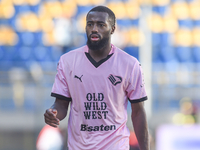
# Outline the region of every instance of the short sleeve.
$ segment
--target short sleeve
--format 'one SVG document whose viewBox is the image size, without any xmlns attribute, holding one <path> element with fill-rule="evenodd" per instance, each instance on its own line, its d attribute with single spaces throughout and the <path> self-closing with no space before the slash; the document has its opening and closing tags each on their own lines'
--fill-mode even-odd
<svg viewBox="0 0 200 150">
<path fill-rule="evenodd" d="M 53 97 L 54 97 L 64 100 L 71 101 L 71 98 L 67 82 L 65 74 L 67 71 L 64 73 L 64 69 L 68 69 L 63 67 L 64 65 L 64 64 L 60 58 L 58 65 L 57 66 L 57 74 L 56 74 L 54 83 L 52 88 L 51 95 Z"/>
<path fill-rule="evenodd" d="M 131 103 L 135 103 L 140 102 L 147 100 L 147 96 L 145 88 L 144 78 L 142 69 L 141 64 L 137 61 L 136 61 L 130 74 L 130 77 L 128 82 L 128 86 L 126 90 L 128 98 Z"/>
</svg>

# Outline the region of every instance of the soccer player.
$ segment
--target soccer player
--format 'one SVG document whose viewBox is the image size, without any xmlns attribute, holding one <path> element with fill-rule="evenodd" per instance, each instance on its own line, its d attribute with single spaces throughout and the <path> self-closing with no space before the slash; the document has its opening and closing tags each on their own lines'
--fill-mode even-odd
<svg viewBox="0 0 200 150">
<path fill-rule="evenodd" d="M 149 150 L 149 137 L 145 111 L 143 105 L 144 101 L 147 99 L 141 66 L 137 59 L 131 56 L 112 44 L 111 43 L 111 36 L 115 30 L 115 15 L 110 9 L 104 6 L 97 6 L 89 11 L 86 17 L 86 23 L 87 45 L 62 55 L 57 66 L 57 72 L 51 94 L 56 99 L 51 108 L 47 109 L 44 115 L 46 123 L 51 126 L 56 127 L 59 125 L 59 121 L 65 118 L 67 114 L 68 106 L 70 104 L 70 111 L 68 123 L 68 146 L 69 150 L 129 150 L 129 137 L 130 133 L 126 125 L 127 119 L 127 107 L 128 101 L 130 101 L 132 110 L 132 121 L 138 142 L 141 150 Z"/>
</svg>

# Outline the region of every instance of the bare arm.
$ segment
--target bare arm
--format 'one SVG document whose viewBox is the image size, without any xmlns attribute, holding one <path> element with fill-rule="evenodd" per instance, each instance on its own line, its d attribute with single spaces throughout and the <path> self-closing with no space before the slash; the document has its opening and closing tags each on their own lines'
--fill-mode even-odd
<svg viewBox="0 0 200 150">
<path fill-rule="evenodd" d="M 131 104 L 132 112 L 131 116 L 134 129 L 136 135 L 140 148 L 140 150 L 148 150 L 150 149 L 149 140 L 148 128 L 147 124 L 146 115 L 143 104 L 145 103 L 142 102 L 138 102 L 140 103 L 133 103 Z"/>
<path fill-rule="evenodd" d="M 52 108 L 47 109 L 44 115 L 45 121 L 45 123 L 53 127 L 57 127 L 59 124 L 60 120 L 62 120 L 66 117 L 68 109 L 68 108 L 70 101 L 63 100 L 56 98 L 55 102 L 54 103 L 51 107 Z"/>
</svg>

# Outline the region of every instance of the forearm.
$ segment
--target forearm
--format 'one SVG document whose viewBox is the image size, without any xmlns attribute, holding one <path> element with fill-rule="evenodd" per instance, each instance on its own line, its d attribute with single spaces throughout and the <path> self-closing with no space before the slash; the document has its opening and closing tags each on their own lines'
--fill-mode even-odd
<svg viewBox="0 0 200 150">
<path fill-rule="evenodd" d="M 145 111 L 141 111 L 136 114 L 132 114 L 132 121 L 135 133 L 140 147 L 140 150 L 148 150 L 150 149 L 149 142 L 149 137 L 148 128 L 147 124 Z"/>
<path fill-rule="evenodd" d="M 66 117 L 68 109 L 69 102 L 63 101 L 65 100 L 60 100 L 56 99 L 55 103 L 51 106 L 52 109 L 56 109 L 57 110 L 57 114 L 56 117 L 60 120 L 62 120 Z"/>
</svg>

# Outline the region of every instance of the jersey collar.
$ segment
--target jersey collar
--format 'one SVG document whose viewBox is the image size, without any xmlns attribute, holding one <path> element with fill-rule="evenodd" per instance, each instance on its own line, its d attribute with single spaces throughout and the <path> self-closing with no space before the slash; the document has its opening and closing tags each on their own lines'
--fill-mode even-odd
<svg viewBox="0 0 200 150">
<path fill-rule="evenodd" d="M 85 49 L 85 54 L 89 61 L 97 68 L 102 64 L 108 60 L 114 53 L 114 49 L 115 49 L 113 44 L 111 44 L 111 49 L 107 57 L 97 62 L 92 58 L 88 51 L 89 51 L 88 47 L 86 48 Z"/>
</svg>

